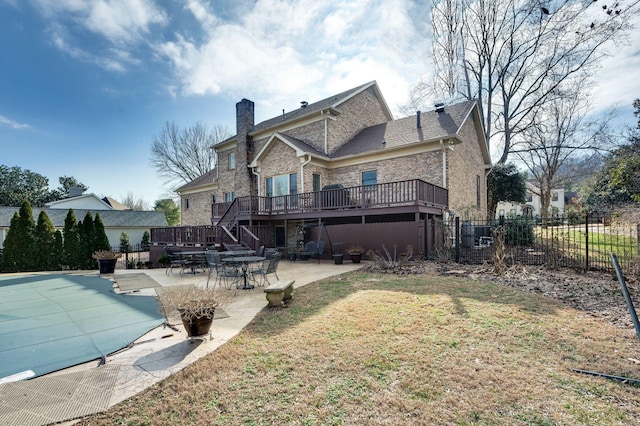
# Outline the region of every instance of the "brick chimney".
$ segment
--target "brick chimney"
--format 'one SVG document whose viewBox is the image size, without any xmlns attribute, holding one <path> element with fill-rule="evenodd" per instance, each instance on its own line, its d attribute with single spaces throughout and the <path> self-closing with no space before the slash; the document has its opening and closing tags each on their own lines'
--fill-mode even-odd
<svg viewBox="0 0 640 426">
<path fill-rule="evenodd" d="M 247 165 L 253 160 L 253 142 L 249 134 L 254 128 L 254 102 L 247 99 L 243 99 L 236 104 L 236 128 L 237 142 L 235 178 L 235 192 L 236 196 L 252 195 L 257 195 L 256 187 L 253 175 Z"/>
</svg>

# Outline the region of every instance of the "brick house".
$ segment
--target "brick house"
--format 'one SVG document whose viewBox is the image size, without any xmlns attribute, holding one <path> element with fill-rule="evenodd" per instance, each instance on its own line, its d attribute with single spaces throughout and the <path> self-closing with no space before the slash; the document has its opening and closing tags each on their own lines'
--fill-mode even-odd
<svg viewBox="0 0 640 426">
<path fill-rule="evenodd" d="M 476 101 L 467 101 L 395 120 L 377 84 L 373 81 L 314 103 L 302 102 L 301 107 L 260 123 L 254 124 L 254 103 L 245 98 L 236 105 L 237 134 L 213 147 L 219 156 L 216 169 L 177 189 L 181 199 L 182 226 L 211 226 L 217 239 L 230 238 L 248 245 L 263 245 L 290 248 L 314 238 L 360 244 L 367 248 L 411 244 L 422 256 L 438 245 L 439 238 L 432 223 L 456 215 L 465 217 L 484 218 L 486 213 L 486 175 L 492 167 Z"/>
</svg>

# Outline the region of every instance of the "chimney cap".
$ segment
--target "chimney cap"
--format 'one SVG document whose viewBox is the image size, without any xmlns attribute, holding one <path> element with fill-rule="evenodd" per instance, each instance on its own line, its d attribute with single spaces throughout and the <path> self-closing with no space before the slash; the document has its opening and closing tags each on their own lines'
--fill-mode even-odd
<svg viewBox="0 0 640 426">
<path fill-rule="evenodd" d="M 445 104 L 442 102 L 436 102 L 434 106 L 436 107 L 435 111 L 439 113 L 442 112 L 444 112 L 445 108 Z"/>
<path fill-rule="evenodd" d="M 300 104 L 301 104 L 301 108 L 306 108 L 308 106 L 308 102 L 306 101 L 301 101 Z"/>
</svg>

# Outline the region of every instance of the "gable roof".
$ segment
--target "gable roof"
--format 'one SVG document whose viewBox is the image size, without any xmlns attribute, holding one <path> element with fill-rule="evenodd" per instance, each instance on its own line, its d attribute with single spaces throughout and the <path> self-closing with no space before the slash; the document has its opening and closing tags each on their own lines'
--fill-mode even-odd
<svg viewBox="0 0 640 426">
<path fill-rule="evenodd" d="M 98 208 L 93 206 L 101 206 L 100 210 L 110 210 L 114 208 L 106 201 L 106 196 L 104 200 L 92 193 L 87 193 L 89 194 L 84 194 L 73 197 L 69 197 L 64 199 L 46 203 L 46 207 L 54 209 L 57 208 L 64 209 L 68 209 L 65 206 L 77 205 L 78 202 L 86 202 L 85 206 L 88 206 L 92 208 L 97 209 Z"/>
<path fill-rule="evenodd" d="M 115 210 L 132 210 L 131 208 L 123 204 L 112 198 L 107 196 L 101 199 Z"/>
<path fill-rule="evenodd" d="M 263 156 L 270 150 L 271 146 L 279 140 L 286 144 L 296 152 L 296 156 L 300 157 L 306 154 L 310 154 L 315 157 L 319 157 L 327 159 L 329 158 L 325 154 L 303 141 L 288 135 L 282 133 L 276 132 L 269 139 L 257 154 L 252 162 L 247 167 L 257 167 L 258 163 Z"/>
<path fill-rule="evenodd" d="M 393 116 L 380 91 L 376 81 L 375 80 L 313 103 L 308 105 L 264 121 L 254 126 L 254 130 L 250 133 L 255 133 L 293 121 L 306 117 L 323 110 L 330 109 L 335 109 L 348 100 L 360 93 L 370 88 L 373 89 L 386 115 L 388 120 L 392 120 Z"/>
<path fill-rule="evenodd" d="M 476 105 L 476 101 L 473 100 L 447 106 L 443 112 L 430 111 L 421 113 L 421 127 L 417 128 L 417 114 L 412 116 L 372 126 L 362 130 L 348 142 L 341 146 L 331 157 L 336 158 L 380 150 L 384 143 L 385 149 L 393 148 L 419 142 L 435 141 L 456 136 Z"/>
<path fill-rule="evenodd" d="M 95 220 L 96 213 L 99 214 L 103 223 L 106 228 L 142 227 L 146 228 L 157 227 L 164 227 L 168 226 L 164 212 L 158 211 L 143 211 L 101 210 L 95 210 L 73 209 L 75 217 L 78 221 L 82 221 L 89 210 Z M 55 228 L 63 228 L 68 209 L 51 209 L 33 208 L 34 221 L 37 222 L 40 211 L 44 210 Z M 0 207 L 0 228 L 8 228 L 15 213 L 21 210 L 17 207 Z"/>
<path fill-rule="evenodd" d="M 198 177 L 192 181 L 187 183 L 175 190 L 179 193 L 187 190 L 215 184 L 217 180 L 217 169 L 215 166 L 212 170 Z"/>
</svg>

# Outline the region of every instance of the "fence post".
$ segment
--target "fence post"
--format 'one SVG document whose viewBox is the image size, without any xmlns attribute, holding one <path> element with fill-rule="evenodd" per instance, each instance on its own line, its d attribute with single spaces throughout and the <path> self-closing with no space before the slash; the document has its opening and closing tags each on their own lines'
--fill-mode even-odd
<svg viewBox="0 0 640 426">
<path fill-rule="evenodd" d="M 585 215 L 585 266 L 585 270 L 588 271 L 589 269 L 589 221 L 590 219 L 588 211 Z"/>
<path fill-rule="evenodd" d="M 460 218 L 456 216 L 455 219 L 455 246 L 456 244 L 455 259 L 456 263 L 460 263 Z"/>
</svg>

